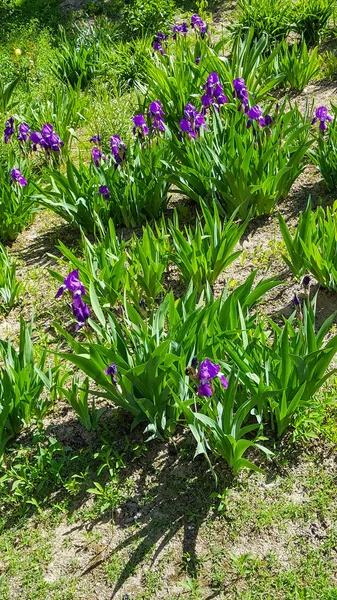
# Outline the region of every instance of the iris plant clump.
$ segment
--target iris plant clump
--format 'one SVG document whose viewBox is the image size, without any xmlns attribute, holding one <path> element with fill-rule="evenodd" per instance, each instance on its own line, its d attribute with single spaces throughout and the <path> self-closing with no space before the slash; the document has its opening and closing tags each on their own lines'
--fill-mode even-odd
<svg viewBox="0 0 337 600">
<path fill-rule="evenodd" d="M 83 284 L 79 278 L 79 273 L 78 269 L 71 272 L 65 277 L 64 282 L 57 292 L 55 298 L 60 298 L 67 289 L 72 294 L 72 311 L 74 316 L 77 321 L 76 328 L 76 332 L 83 327 L 86 321 L 90 316 L 90 310 L 83 300 L 82 296 L 86 294 L 86 291 Z"/>
<path fill-rule="evenodd" d="M 310 154 L 312 160 L 319 170 L 324 180 L 329 191 L 335 191 L 337 186 L 337 143 L 336 110 L 333 106 L 334 114 L 334 120 L 328 113 L 328 109 L 324 106 L 318 107 L 312 120 L 312 126 L 319 122 L 318 129 L 318 134 L 315 135 L 317 143 L 313 148 Z"/>
<path fill-rule="evenodd" d="M 197 36 L 201 35 L 200 36 L 201 39 L 204 39 L 209 33 L 208 27 L 204 20 L 197 14 L 192 14 L 190 26 Z M 163 43 L 167 42 L 168 36 L 162 32 L 158 32 L 153 41 L 152 45 L 154 52 L 159 52 L 162 56 L 166 55 L 163 47 Z M 177 23 L 173 25 L 172 30 L 172 39 L 177 40 L 181 36 L 185 37 L 189 30 L 187 22 L 184 22 L 180 24 Z"/>
<path fill-rule="evenodd" d="M 50 157 L 51 153 L 59 153 L 64 144 L 64 143 L 56 132 L 51 124 L 46 123 L 42 126 L 41 131 L 31 131 L 30 126 L 24 122 L 19 125 L 18 129 L 17 140 L 19 141 L 20 147 L 25 155 L 27 152 L 27 148 L 23 145 L 30 141 L 29 151 L 37 151 L 38 147 L 41 147 L 44 151 L 47 158 Z M 4 136 L 4 141 L 6 144 L 10 142 L 15 133 L 15 124 L 14 117 L 10 117 L 5 125 Z"/>
<path fill-rule="evenodd" d="M 193 105 L 187 104 L 184 110 L 184 117 L 180 122 L 179 138 L 182 139 L 182 132 L 187 133 L 189 138 L 196 138 L 200 133 L 201 128 L 207 129 L 205 118 L 208 110 L 212 107 L 218 112 L 221 106 L 228 103 L 228 99 L 224 92 L 223 87 L 220 83 L 218 72 L 211 72 L 208 76 L 206 82 L 203 86 L 204 92 L 201 98 L 202 109 L 200 114 Z M 272 117 L 267 113 L 264 117 L 262 110 L 259 105 L 249 106 L 249 94 L 244 78 L 233 79 L 233 98 L 237 98 L 240 102 L 238 109 L 239 111 L 243 110 L 248 117 L 246 125 L 248 130 L 252 125 L 254 136 L 256 135 L 256 131 L 254 127 L 269 127 L 272 123 Z"/>
</svg>

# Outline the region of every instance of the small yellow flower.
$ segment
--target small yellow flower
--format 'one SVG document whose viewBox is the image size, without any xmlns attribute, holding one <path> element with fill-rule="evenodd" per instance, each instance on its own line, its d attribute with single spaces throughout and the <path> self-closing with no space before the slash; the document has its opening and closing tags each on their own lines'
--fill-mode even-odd
<svg viewBox="0 0 337 600">
<path fill-rule="evenodd" d="M 15 48 L 14 51 L 15 56 L 20 56 L 22 53 L 21 49 L 19 48 Z"/>
</svg>

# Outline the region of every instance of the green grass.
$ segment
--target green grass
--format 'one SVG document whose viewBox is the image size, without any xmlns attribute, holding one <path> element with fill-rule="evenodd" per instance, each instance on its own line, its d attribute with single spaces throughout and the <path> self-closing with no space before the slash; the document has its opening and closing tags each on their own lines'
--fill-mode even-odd
<svg viewBox="0 0 337 600">
<path fill-rule="evenodd" d="M 88 466 L 88 474 L 71 496 L 64 488 L 60 495 L 59 483 L 51 481 L 39 509 L 26 503 L 25 514 L 17 520 L 12 502 L 2 496 L 2 503 L 13 509 L 1 518 L 0 544 L 1 568 L 6 570 L 0 576 L 1 598 L 10 598 L 9 590 L 20 589 L 20 600 L 34 600 L 66 598 L 78 600 L 84 596 L 90 598 L 96 585 L 103 585 L 105 590 L 120 590 L 116 597 L 129 590 L 132 599 L 145 600 L 156 598 L 171 600 L 175 597 L 204 599 L 211 593 L 217 593 L 219 598 L 234 600 L 291 600 L 295 598 L 308 600 L 333 600 L 336 596 L 335 579 L 337 572 L 335 549 L 337 534 L 337 503 L 335 489 L 335 476 L 331 454 L 337 439 L 335 416 L 332 412 L 325 426 L 329 426 L 329 443 L 324 441 L 301 444 L 285 452 L 279 449 L 280 466 L 267 468 L 267 476 L 244 473 L 234 482 L 222 471 L 221 483 L 216 492 L 224 501 L 210 495 L 215 491 L 214 482 L 203 459 L 193 463 L 184 451 L 172 456 L 161 444 L 154 445 L 141 457 L 132 459 L 132 447 L 139 443 L 130 436 L 121 455 L 127 467 L 119 470 L 118 494 L 115 498 L 116 507 L 104 508 L 103 498 L 95 498 L 86 492 L 94 480 L 108 483 L 107 473 L 97 478 L 98 463 L 93 458 L 93 448 L 72 449 L 61 476 L 67 481 L 69 475 L 83 473 Z M 93 555 L 102 551 L 103 559 L 89 574 L 79 578 L 83 563 L 76 551 L 78 545 L 89 548 Z M 69 554 L 66 579 L 61 575 L 51 583 L 45 580 L 55 553 L 55 542 L 59 556 Z M 117 444 L 122 444 L 120 435 L 127 424 L 116 417 L 109 426 L 110 444 L 117 434 Z M 59 526 L 75 532 L 79 523 L 88 524 L 80 532 L 58 539 Z M 96 438 L 92 442 L 97 446 L 103 443 Z M 133 502 L 139 506 L 129 512 Z M 188 446 L 191 441 L 187 438 L 182 444 Z M 27 501 L 29 494 L 19 502 Z"/>
</svg>

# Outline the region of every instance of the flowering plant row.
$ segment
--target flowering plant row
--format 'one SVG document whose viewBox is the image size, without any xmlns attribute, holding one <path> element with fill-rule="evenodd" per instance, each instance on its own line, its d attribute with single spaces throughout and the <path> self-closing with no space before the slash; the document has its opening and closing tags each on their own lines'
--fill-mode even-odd
<svg viewBox="0 0 337 600">
<path fill-rule="evenodd" d="M 192 285 L 180 300 L 175 301 L 172 293 L 166 294 L 159 306 L 148 307 L 143 302 L 138 309 L 125 298 L 119 317 L 101 306 L 94 289 L 90 284 L 89 297 L 93 313 L 83 329 L 85 337 L 78 340 L 57 325 L 57 329 L 67 340 L 73 352 L 59 355 L 82 370 L 102 391 L 92 391 L 94 395 L 109 399 L 134 416 L 133 427 L 143 422 L 150 437 L 172 435 L 178 425 L 188 424 L 197 442 L 197 453 L 203 452 L 209 460 L 209 452 L 223 457 L 236 474 L 243 467 L 258 469 L 245 455 L 249 448 L 256 448 L 268 455 L 272 452 L 260 442 L 265 438 L 265 426 L 271 427 L 279 437 L 292 422 L 295 415 L 307 410 L 313 396 L 332 373 L 327 370 L 337 348 L 337 335 L 323 348 L 324 337 L 335 315 L 330 317 L 315 335 L 315 298 L 311 302 L 306 281 L 303 297 L 296 296 L 294 312 L 282 327 L 250 311 L 257 300 L 279 282 L 273 281 L 262 282 L 253 290 L 254 273 L 245 283 L 230 294 L 226 291 L 216 301 L 209 291 L 198 299 Z M 84 291 L 78 271 L 66 278 L 64 284 L 73 296 Z"/>
</svg>

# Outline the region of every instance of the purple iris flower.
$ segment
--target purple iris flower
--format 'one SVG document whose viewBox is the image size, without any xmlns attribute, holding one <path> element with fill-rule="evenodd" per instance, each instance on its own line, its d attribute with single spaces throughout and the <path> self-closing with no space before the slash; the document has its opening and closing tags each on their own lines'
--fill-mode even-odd
<svg viewBox="0 0 337 600">
<path fill-rule="evenodd" d="M 111 194 L 111 193 L 107 186 L 105 186 L 101 185 L 99 188 L 99 193 L 102 194 L 104 199 L 107 200 L 108 200 Z"/>
<path fill-rule="evenodd" d="M 187 133 L 189 138 L 196 138 L 200 133 L 201 128 L 207 129 L 205 121 L 204 115 L 198 112 L 192 104 L 186 104 L 184 111 L 184 118 L 180 122 L 180 129 L 179 136 L 182 140 L 182 134 Z"/>
<path fill-rule="evenodd" d="M 13 136 L 15 130 L 14 121 L 14 117 L 10 117 L 7 121 L 5 125 L 4 136 L 4 142 L 7 144 L 12 136 Z"/>
<path fill-rule="evenodd" d="M 164 41 L 166 40 L 168 36 L 165 34 L 161 32 L 158 32 L 156 36 L 155 37 L 155 41 L 160 42 Z"/>
<path fill-rule="evenodd" d="M 101 140 L 101 138 L 100 134 L 94 134 L 90 139 L 89 141 L 92 143 L 96 144 L 100 144 Z"/>
<path fill-rule="evenodd" d="M 311 279 L 310 281 L 310 277 L 309 275 L 305 275 L 302 280 L 302 284 L 305 289 L 308 289 L 310 285 Z"/>
<path fill-rule="evenodd" d="M 32 143 L 32 147 L 33 151 L 36 151 L 38 145 L 41 145 L 42 139 L 43 139 L 41 133 L 37 131 L 36 132 L 32 132 L 30 135 L 30 140 Z"/>
<path fill-rule="evenodd" d="M 137 134 L 139 139 L 143 139 L 149 132 L 148 126 L 147 125 L 143 114 L 138 114 L 133 117 L 133 121 L 134 125 L 133 130 L 133 135 Z"/>
<path fill-rule="evenodd" d="M 191 104 L 187 104 L 184 109 L 184 116 L 185 118 L 190 120 L 194 118 L 197 113 L 197 111 L 193 105 Z"/>
<path fill-rule="evenodd" d="M 294 305 L 297 307 L 301 305 L 301 302 L 299 296 L 296 294 L 295 293 L 293 300 Z"/>
<path fill-rule="evenodd" d="M 63 285 L 59 289 L 56 294 L 55 298 L 59 298 L 64 292 L 66 290 L 70 291 L 74 295 L 72 296 L 79 295 L 85 295 L 86 293 L 85 287 L 79 278 L 79 270 L 77 269 L 68 274 L 65 278 Z"/>
<path fill-rule="evenodd" d="M 77 322 L 75 329 L 77 331 L 83 327 L 86 321 L 90 316 L 90 311 L 88 306 L 83 300 L 81 295 L 77 295 L 73 297 L 72 307 L 72 311 L 75 318 Z"/>
<path fill-rule="evenodd" d="M 30 134 L 30 141 L 33 143 L 32 148 L 35 152 L 37 149 L 38 144 L 43 148 L 44 148 L 47 154 L 51 151 L 58 152 L 60 151 L 60 148 L 64 146 L 64 142 L 60 138 L 53 128 L 52 124 L 44 124 L 41 129 L 41 133 L 37 131 Z"/>
<path fill-rule="evenodd" d="M 126 153 L 127 149 L 125 145 L 122 141 L 119 135 L 112 135 L 110 138 L 110 145 L 113 157 L 114 157 L 115 161 L 115 168 L 120 164 L 122 163 L 126 156 Z"/>
<path fill-rule="evenodd" d="M 64 146 L 64 142 L 62 141 L 54 130 L 52 124 L 44 124 L 42 127 L 41 132 L 43 140 L 42 147 L 46 148 L 47 150 L 51 150 L 55 152 L 59 152 L 60 148 Z"/>
<path fill-rule="evenodd" d="M 223 373 L 220 372 L 220 365 L 212 363 L 209 359 L 204 360 L 200 364 L 198 376 L 199 381 L 198 394 L 200 396 L 211 397 L 213 392 L 211 382 L 214 378 L 218 377 L 224 389 L 228 389 L 228 382 Z"/>
<path fill-rule="evenodd" d="M 199 134 L 200 132 L 201 127 L 207 129 L 206 126 L 204 117 L 201 113 L 197 113 L 195 116 L 194 121 L 194 125 L 196 133 Z"/>
<path fill-rule="evenodd" d="M 267 116 L 266 114 L 264 118 L 265 120 L 265 126 L 267 127 L 271 125 L 272 123 L 272 118 L 268 113 Z"/>
<path fill-rule="evenodd" d="M 204 94 L 201 98 L 201 101 L 204 109 L 205 109 L 209 108 L 214 101 L 214 99 L 210 96 L 208 94 Z"/>
<path fill-rule="evenodd" d="M 197 56 L 195 60 L 195 64 L 198 65 L 199 65 L 201 58 L 200 56 Z"/>
<path fill-rule="evenodd" d="M 154 41 L 152 45 L 154 51 L 158 51 L 161 55 L 164 55 L 165 53 L 160 42 Z"/>
<path fill-rule="evenodd" d="M 149 112 L 148 114 L 149 118 L 154 117 L 160 118 L 165 115 L 164 111 L 162 109 L 162 103 L 159 101 L 154 101 L 150 103 L 149 108 Z"/>
<path fill-rule="evenodd" d="M 92 151 L 92 156 L 94 163 L 97 168 L 100 167 L 101 163 L 101 161 L 105 161 L 107 160 L 105 156 L 98 148 L 93 148 Z"/>
<path fill-rule="evenodd" d="M 165 131 L 165 127 L 163 117 L 165 114 L 163 110 L 162 109 L 162 105 L 160 101 L 154 101 L 150 103 L 148 115 L 149 119 L 153 118 L 152 119 L 152 129 L 155 130 Z"/>
<path fill-rule="evenodd" d="M 328 109 L 324 106 L 320 106 L 316 111 L 315 116 L 312 120 L 312 124 L 314 124 L 318 121 L 320 122 L 319 129 L 322 131 L 326 130 L 327 126 L 326 121 L 330 122 L 334 119 L 328 114 Z"/>
<path fill-rule="evenodd" d="M 185 119 L 181 119 L 179 124 L 180 126 L 180 138 L 182 134 L 183 133 L 187 133 L 189 138 L 192 138 L 190 137 L 196 138 L 196 133 L 193 131 L 191 122 L 189 120 Z"/>
<path fill-rule="evenodd" d="M 22 187 L 26 186 L 28 182 L 27 181 L 23 175 L 22 175 L 20 170 L 18 169 L 13 169 L 10 174 L 11 182 L 9 183 L 13 184 L 14 182 L 18 182 L 21 187 Z"/>
<path fill-rule="evenodd" d="M 204 26 L 204 22 L 198 14 L 193 14 L 191 18 L 191 25 L 192 29 L 197 28 L 195 27 L 200 28 Z"/>
<path fill-rule="evenodd" d="M 22 142 L 26 142 L 28 140 L 28 136 L 30 132 L 30 128 L 28 124 L 26 123 L 22 123 L 19 127 L 19 134 L 17 135 L 17 139 Z"/>
<path fill-rule="evenodd" d="M 188 32 L 188 24 L 184 22 L 181 24 L 175 24 L 172 29 L 173 33 L 173 39 L 176 40 L 177 38 L 177 34 L 182 33 L 180 34 L 186 35 Z"/>
<path fill-rule="evenodd" d="M 252 124 L 254 120 L 259 126 L 260 126 L 264 127 L 266 123 L 264 118 L 262 112 L 261 108 L 257 105 L 255 105 L 255 106 L 249 109 L 247 113 L 248 117 L 247 126 L 248 129 Z"/>
<path fill-rule="evenodd" d="M 201 97 L 201 101 L 203 105 L 202 113 L 206 114 L 207 110 L 211 105 L 215 106 L 216 110 L 219 110 L 219 106 L 224 104 L 228 101 L 227 97 L 223 94 L 223 88 L 219 81 L 219 75 L 215 72 L 211 72 L 208 77 L 206 83 L 203 87 L 205 94 Z"/>
<path fill-rule="evenodd" d="M 246 81 L 242 78 L 236 78 L 238 79 L 234 79 L 232 83 L 234 88 L 233 97 L 238 99 L 241 103 L 240 107 L 239 105 L 239 110 L 241 110 L 244 106 L 246 111 L 247 109 L 249 100 L 248 97 L 248 91 L 245 82 Z"/>
<path fill-rule="evenodd" d="M 109 376 L 111 377 L 111 381 L 115 386 L 117 383 L 116 375 L 117 373 L 117 366 L 113 363 L 105 370 L 104 371 L 105 375 Z"/>
<path fill-rule="evenodd" d="M 220 94 L 216 99 L 216 103 L 219 105 L 223 105 L 227 103 L 228 102 L 228 98 L 223 94 Z"/>
<path fill-rule="evenodd" d="M 219 83 L 219 77 L 218 73 L 214 72 L 211 72 L 207 78 L 206 84 L 202 87 L 207 90 L 212 87 Z"/>
<path fill-rule="evenodd" d="M 163 119 L 155 118 L 154 119 L 152 123 L 152 130 L 166 131 L 164 130 L 166 129 L 165 127 Z"/>
<path fill-rule="evenodd" d="M 192 29 L 199 30 L 201 38 L 204 39 L 205 35 L 209 32 L 208 31 L 207 25 L 203 20 L 198 14 L 194 14 L 191 18 L 191 25 Z"/>
</svg>

